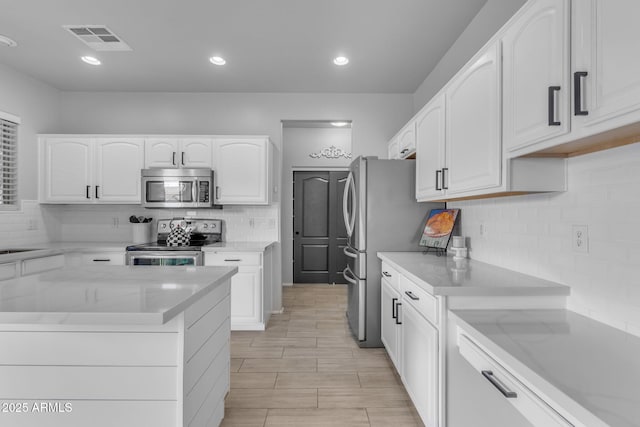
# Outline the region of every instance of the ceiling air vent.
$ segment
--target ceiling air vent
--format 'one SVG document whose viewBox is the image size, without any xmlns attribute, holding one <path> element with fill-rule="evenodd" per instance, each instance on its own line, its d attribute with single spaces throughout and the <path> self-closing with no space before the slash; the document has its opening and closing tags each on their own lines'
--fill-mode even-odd
<svg viewBox="0 0 640 427">
<path fill-rule="evenodd" d="M 97 51 L 130 51 L 132 50 L 120 37 L 116 35 L 104 25 L 64 25 L 63 27 L 73 35 L 91 48 Z"/>
</svg>

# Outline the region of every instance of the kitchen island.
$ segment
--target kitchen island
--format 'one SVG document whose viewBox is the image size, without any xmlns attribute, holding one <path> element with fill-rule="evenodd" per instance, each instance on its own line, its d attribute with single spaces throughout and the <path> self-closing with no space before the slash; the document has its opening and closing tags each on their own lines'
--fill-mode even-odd
<svg viewBox="0 0 640 427">
<path fill-rule="evenodd" d="M 0 425 L 51 427 L 96 426 L 140 426 L 169 427 L 218 425 L 224 414 L 224 397 L 229 387 L 230 279 L 237 271 L 237 267 L 92 267 L 67 268 L 0 282 L 0 421 Z"/>
</svg>

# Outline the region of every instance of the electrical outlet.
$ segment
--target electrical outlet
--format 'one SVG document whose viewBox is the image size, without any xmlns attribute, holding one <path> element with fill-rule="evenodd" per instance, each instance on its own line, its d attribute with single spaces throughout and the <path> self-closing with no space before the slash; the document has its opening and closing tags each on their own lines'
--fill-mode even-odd
<svg viewBox="0 0 640 427">
<path fill-rule="evenodd" d="M 589 249 L 588 226 L 584 225 L 572 225 L 572 248 L 574 252 L 583 253 L 588 253 Z"/>
<path fill-rule="evenodd" d="M 481 223 L 479 227 L 479 233 L 480 237 L 486 237 L 488 233 L 487 234 L 487 229 L 485 225 L 486 224 Z"/>
</svg>

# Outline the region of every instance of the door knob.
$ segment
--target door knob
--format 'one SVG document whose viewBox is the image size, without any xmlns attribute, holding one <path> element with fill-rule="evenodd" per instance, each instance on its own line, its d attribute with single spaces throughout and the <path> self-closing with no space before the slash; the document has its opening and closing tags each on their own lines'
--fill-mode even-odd
<svg viewBox="0 0 640 427">
<path fill-rule="evenodd" d="M 301 233 L 298 231 L 296 231 L 295 234 L 298 235 Z"/>
</svg>

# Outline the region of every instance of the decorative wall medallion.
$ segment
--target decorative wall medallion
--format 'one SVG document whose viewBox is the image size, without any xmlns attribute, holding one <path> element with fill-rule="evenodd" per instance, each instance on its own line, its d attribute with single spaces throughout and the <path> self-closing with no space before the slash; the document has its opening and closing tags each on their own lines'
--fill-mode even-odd
<svg viewBox="0 0 640 427">
<path fill-rule="evenodd" d="M 341 149 L 334 146 L 330 146 L 329 148 L 325 148 L 321 150 L 317 153 L 313 153 L 309 154 L 309 157 L 314 158 L 319 158 L 324 157 L 330 159 L 335 159 L 343 157 L 347 159 L 351 159 L 353 154 L 345 152 Z"/>
</svg>

